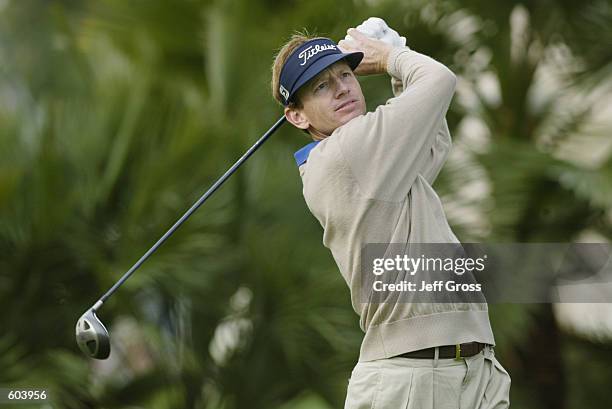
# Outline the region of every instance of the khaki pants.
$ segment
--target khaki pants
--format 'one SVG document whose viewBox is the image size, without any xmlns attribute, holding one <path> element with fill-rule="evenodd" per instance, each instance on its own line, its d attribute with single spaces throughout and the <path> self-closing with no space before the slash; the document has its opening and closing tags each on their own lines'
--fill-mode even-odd
<svg viewBox="0 0 612 409">
<path fill-rule="evenodd" d="M 510 375 L 495 358 L 493 348 L 487 347 L 476 356 L 459 359 L 424 359 L 394 358 L 377 360 L 368 362 L 358 362 L 351 374 L 348 387 L 345 409 L 501 409 L 509 408 Z"/>
</svg>

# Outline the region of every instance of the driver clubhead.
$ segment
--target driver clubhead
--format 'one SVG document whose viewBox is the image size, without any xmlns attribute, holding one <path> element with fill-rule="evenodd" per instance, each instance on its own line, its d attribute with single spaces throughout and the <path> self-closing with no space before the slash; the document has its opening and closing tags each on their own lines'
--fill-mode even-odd
<svg viewBox="0 0 612 409">
<path fill-rule="evenodd" d="M 99 359 L 105 359 L 109 357 L 110 353 L 110 338 L 107 330 L 96 315 L 94 310 L 90 309 L 81 316 L 76 325 L 76 340 L 77 344 L 83 353 L 92 358 Z"/>
</svg>

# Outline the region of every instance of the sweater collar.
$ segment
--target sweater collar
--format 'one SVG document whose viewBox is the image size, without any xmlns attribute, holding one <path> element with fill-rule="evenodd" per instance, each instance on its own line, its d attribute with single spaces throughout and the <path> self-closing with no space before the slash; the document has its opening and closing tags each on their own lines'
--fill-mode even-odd
<svg viewBox="0 0 612 409">
<path fill-rule="evenodd" d="M 307 161 L 310 151 L 321 141 L 313 141 L 295 152 L 294 156 L 298 167 L 305 163 Z"/>
</svg>

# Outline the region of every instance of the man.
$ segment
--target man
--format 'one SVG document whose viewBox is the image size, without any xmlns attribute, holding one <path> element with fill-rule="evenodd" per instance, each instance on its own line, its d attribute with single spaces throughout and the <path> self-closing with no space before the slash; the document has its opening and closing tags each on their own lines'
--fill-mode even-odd
<svg viewBox="0 0 612 409">
<path fill-rule="evenodd" d="M 369 243 L 459 243 L 446 220 L 439 198 L 431 186 L 446 159 L 451 143 L 445 116 L 455 89 L 456 77 L 447 67 L 407 47 L 395 47 L 367 37 L 355 29 L 348 29 L 353 41 L 340 41 L 337 45 L 330 39 L 295 35 L 279 52 L 274 62 L 272 86 L 274 96 L 283 105 L 287 121 L 311 136 L 314 141 L 297 152 L 295 156 L 303 184 L 303 192 L 307 205 L 324 229 L 323 244 L 330 249 L 350 289 L 353 307 L 360 317 L 360 325 L 365 334 L 358 361 L 349 381 L 345 408 L 505 408 L 509 406 L 510 377 L 494 356 L 494 340 L 489 321 L 486 303 L 374 303 L 363 300 L 360 285 L 362 248 Z M 355 75 L 386 74 L 390 75 L 394 97 L 372 112 L 366 112 L 365 100 Z"/>
</svg>

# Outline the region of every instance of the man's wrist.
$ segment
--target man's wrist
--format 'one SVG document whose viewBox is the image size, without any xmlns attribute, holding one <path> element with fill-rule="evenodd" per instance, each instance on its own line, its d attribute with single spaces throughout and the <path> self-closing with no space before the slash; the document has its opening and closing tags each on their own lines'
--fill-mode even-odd
<svg viewBox="0 0 612 409">
<path fill-rule="evenodd" d="M 387 65 L 388 67 L 388 63 L 389 57 L 392 49 L 391 47 L 386 49 L 385 50 L 380 59 L 377 67 L 377 71 L 379 74 L 383 74 L 388 72 Z"/>
<path fill-rule="evenodd" d="M 405 46 L 406 47 L 395 47 L 391 48 L 387 57 L 387 61 L 385 69 L 388 74 L 401 80 L 401 73 L 400 73 L 396 63 L 399 56 L 403 53 L 411 51 L 409 47 Z"/>
</svg>

